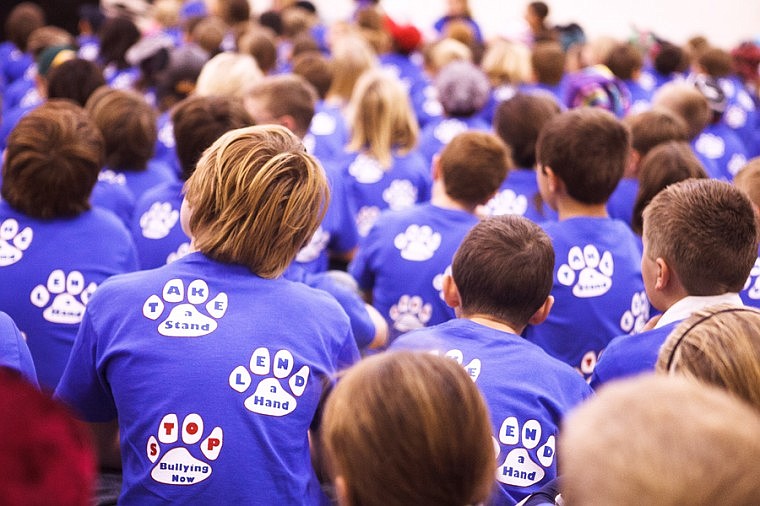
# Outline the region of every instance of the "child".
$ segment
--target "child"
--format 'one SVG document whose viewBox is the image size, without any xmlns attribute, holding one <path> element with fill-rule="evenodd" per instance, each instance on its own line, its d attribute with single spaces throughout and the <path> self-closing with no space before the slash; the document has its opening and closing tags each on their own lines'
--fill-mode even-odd
<svg viewBox="0 0 760 506">
<path fill-rule="evenodd" d="M 186 184 L 181 219 L 196 251 L 164 267 L 120 277 L 105 285 L 88 306 L 72 356 L 56 395 L 77 409 L 99 432 L 101 463 L 123 468 L 124 480 L 120 500 L 126 503 L 213 502 L 285 504 L 318 502 L 319 490 L 309 456 L 309 432 L 326 379 L 359 358 L 347 316 L 329 295 L 279 277 L 318 226 L 330 192 L 322 169 L 294 135 L 281 126 L 256 126 L 227 132 L 206 151 Z M 121 452 L 113 445 L 118 433 Z"/>
<path fill-rule="evenodd" d="M 455 310 L 458 319 L 404 335 L 392 344 L 391 349 L 408 348 L 437 352 L 459 361 L 481 390 L 489 407 L 494 434 L 499 440 L 497 479 L 502 485 L 493 504 L 512 504 L 552 479 L 556 473 L 554 442 L 562 416 L 591 394 L 590 388 L 572 368 L 551 357 L 519 335 L 528 323 L 539 324 L 547 315 L 554 300 L 550 295 L 554 257 L 551 241 L 539 227 L 525 218 L 514 216 L 487 218 L 475 226 L 465 238 L 454 256 L 451 275 L 446 275 L 443 283 L 445 301 Z"/>
<path fill-rule="evenodd" d="M 460 506 L 467 504 L 483 504 L 492 492 L 494 472 L 493 450 L 487 409 L 476 387 L 459 365 L 449 359 L 426 354 L 401 351 L 377 355 L 364 360 L 345 374 L 328 398 L 322 428 L 326 459 L 331 466 L 338 504 L 345 506 L 366 506 L 424 504 Z"/>
<path fill-rule="evenodd" d="M 66 364 L 86 304 L 96 287 L 111 275 L 137 270 L 135 246 L 122 223 L 110 212 L 90 206 L 89 199 L 103 160 L 103 139 L 98 130 L 81 108 L 63 100 L 50 100 L 24 117 L 10 134 L 3 168 L 2 197 L 0 204 L 0 285 L 8 288 L 0 293 L 0 307 L 10 315 L 27 338 L 41 386 L 45 389 L 54 389 Z"/>
<path fill-rule="evenodd" d="M 749 161 L 745 167 L 741 169 L 734 179 L 733 184 L 748 195 L 757 215 L 760 221 L 760 156 Z M 745 304 L 756 307 L 760 307 L 760 259 L 758 259 L 750 272 L 750 275 L 740 293 L 741 298 Z"/>
<path fill-rule="evenodd" d="M 564 97 L 564 92 L 562 86 L 562 81 L 565 74 L 565 54 L 560 44 L 555 41 L 543 41 L 535 45 L 532 50 L 531 57 L 531 65 L 534 83 L 520 86 L 520 91 L 528 93 L 537 93 L 547 95 L 555 99 L 559 104 L 563 103 Z"/>
<path fill-rule="evenodd" d="M 588 376 L 593 370 L 598 354 L 612 338 L 624 331 L 630 332 L 640 309 L 643 290 L 640 266 L 640 250 L 635 235 L 623 222 L 609 218 L 606 211 L 606 202 L 622 175 L 630 150 L 630 133 L 611 113 L 600 109 L 584 107 L 560 114 L 548 122 L 541 131 L 537 144 L 537 176 L 539 189 L 544 201 L 558 213 L 558 222 L 545 222 L 543 227 L 551 238 L 558 258 L 552 292 L 555 299 L 554 309 L 544 324 L 526 328 L 526 338 L 545 349 L 549 354 L 566 362 Z"/>
<path fill-rule="evenodd" d="M 595 387 L 613 379 L 653 369 L 662 343 L 676 324 L 696 311 L 718 303 L 742 304 L 738 293 L 744 285 L 757 257 L 758 237 L 752 205 L 746 195 L 729 183 L 706 179 L 690 179 L 667 187 L 654 197 L 643 213 L 643 255 L 641 264 L 647 296 L 654 307 L 663 312 L 652 329 L 639 334 L 619 337 L 612 341 L 604 352 L 590 384 Z"/>
<path fill-rule="evenodd" d="M 651 106 L 651 101 L 654 83 L 646 79 L 641 79 L 644 62 L 640 50 L 633 44 L 629 42 L 616 44 L 610 51 L 606 58 L 604 63 L 617 78 L 621 79 L 631 93 L 631 112 L 636 113 L 648 110 Z"/>
<path fill-rule="evenodd" d="M 387 319 L 392 339 L 406 331 L 443 322 L 455 316 L 440 297 L 440 281 L 450 264 L 452 255 L 466 233 L 478 220 L 474 210 L 493 196 L 506 175 L 509 165 L 507 149 L 497 137 L 484 132 L 465 132 L 454 138 L 433 162 L 433 196 L 430 202 L 421 204 L 406 210 L 386 213 L 381 215 L 366 237 L 361 240 L 358 252 L 349 269 L 374 306 Z"/>
</svg>

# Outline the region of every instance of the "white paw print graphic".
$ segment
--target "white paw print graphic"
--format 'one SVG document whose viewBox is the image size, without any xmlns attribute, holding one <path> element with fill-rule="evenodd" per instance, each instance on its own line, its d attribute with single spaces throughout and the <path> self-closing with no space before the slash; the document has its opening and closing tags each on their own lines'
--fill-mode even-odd
<svg viewBox="0 0 760 506">
<path fill-rule="evenodd" d="M 724 114 L 724 118 L 727 124 L 733 129 L 737 129 L 742 128 L 746 124 L 747 120 L 747 112 L 743 108 L 736 105 L 730 105 Z"/>
<path fill-rule="evenodd" d="M 161 239 L 167 236 L 179 219 L 179 211 L 172 208 L 171 202 L 154 202 L 148 210 L 141 217 L 139 222 L 144 237 L 150 239 Z"/>
<path fill-rule="evenodd" d="M 432 304 L 426 303 L 418 296 L 402 295 L 397 303 L 390 308 L 389 314 L 394 323 L 392 327 L 401 332 L 405 332 L 424 327 L 430 319 L 432 315 Z"/>
<path fill-rule="evenodd" d="M 349 166 L 348 169 L 349 174 L 355 178 L 358 183 L 367 184 L 371 184 L 376 183 L 381 180 L 385 172 L 380 163 L 374 158 L 360 153 Z"/>
<path fill-rule="evenodd" d="M 383 199 L 389 206 L 390 210 L 399 210 L 406 209 L 413 206 L 416 202 L 418 193 L 417 189 L 410 180 L 403 179 L 393 180 L 388 187 L 384 190 L 382 195 Z"/>
<path fill-rule="evenodd" d="M 729 160 L 727 164 L 727 169 L 730 174 L 734 177 L 747 163 L 747 159 L 743 154 L 739 153 L 734 153 Z"/>
<path fill-rule="evenodd" d="M 293 355 L 287 350 L 282 349 L 278 351 L 271 358 L 270 350 L 264 347 L 259 347 L 253 353 L 248 367 L 238 366 L 231 373 L 229 377 L 229 386 L 238 392 L 243 393 L 249 390 L 255 379 L 260 379 L 252 395 L 247 398 L 244 403 L 245 408 L 252 412 L 264 415 L 280 417 L 290 414 L 297 408 L 297 398 L 301 397 L 306 387 L 310 372 L 309 366 L 304 365 L 293 375 L 294 363 Z M 289 391 L 284 388 L 281 381 L 287 379 Z"/>
<path fill-rule="evenodd" d="M 528 198 L 524 195 L 518 194 L 511 189 L 506 189 L 500 192 L 485 205 L 485 214 L 494 216 L 507 215 L 518 215 L 523 216 L 526 212 L 528 208 Z"/>
<path fill-rule="evenodd" d="M 375 206 L 364 206 L 359 209 L 356 216 L 356 221 L 358 234 L 362 237 L 366 236 L 376 221 L 380 213 L 380 209 Z"/>
<path fill-rule="evenodd" d="M 81 272 L 75 270 L 66 275 L 64 271 L 59 268 L 50 273 L 46 285 L 39 284 L 32 290 L 30 297 L 31 303 L 40 308 L 45 308 L 43 312 L 43 318 L 51 323 L 66 324 L 76 324 L 81 322 L 86 305 L 97 286 L 93 281 L 87 285 Z"/>
<path fill-rule="evenodd" d="M 319 111 L 313 117 L 310 126 L 310 132 L 315 135 L 324 136 L 332 135 L 335 131 L 337 126 L 335 118 L 323 111 Z"/>
<path fill-rule="evenodd" d="M 311 262 L 319 258 L 322 252 L 325 250 L 330 239 L 330 233 L 326 231 L 320 226 L 316 231 L 308 244 L 299 251 L 296 257 L 296 262 L 303 263 Z"/>
<path fill-rule="evenodd" d="M 444 301 L 443 284 L 443 280 L 446 275 L 451 275 L 452 271 L 451 265 L 446 267 L 443 273 L 440 273 L 435 276 L 432 283 L 434 289 L 438 291 L 440 299 Z"/>
<path fill-rule="evenodd" d="M 760 258 L 757 258 L 751 270 L 750 275 L 745 283 L 743 290 L 747 292 L 747 296 L 751 299 L 756 300 L 760 299 Z"/>
<path fill-rule="evenodd" d="M 401 257 L 410 261 L 425 261 L 430 259 L 441 245 L 441 236 L 439 232 L 434 232 L 430 226 L 413 224 L 407 227 L 406 231 L 397 235 L 394 239 L 394 245 L 400 252 Z"/>
<path fill-rule="evenodd" d="M 173 125 L 172 121 L 168 121 L 159 129 L 158 134 L 158 141 L 165 146 L 171 148 L 176 146 Z"/>
<path fill-rule="evenodd" d="M 566 286 L 573 286 L 572 294 L 579 298 L 587 298 L 600 296 L 608 292 L 612 285 L 612 277 L 614 270 L 614 265 L 611 253 L 606 250 L 600 258 L 598 249 L 594 245 L 588 244 L 581 249 L 578 245 L 569 250 L 567 263 L 560 266 L 557 272 L 558 282 Z"/>
<path fill-rule="evenodd" d="M 172 485 L 193 485 L 205 480 L 212 474 L 212 468 L 210 464 L 193 456 L 187 448 L 200 442 L 204 434 L 204 423 L 200 415 L 193 413 L 186 415 L 180 427 L 177 415 L 172 413 L 164 416 L 159 424 L 156 436 L 151 436 L 148 441 L 146 450 L 147 456 L 151 463 L 156 463 L 151 472 L 151 476 L 156 482 Z M 204 458 L 210 461 L 216 460 L 221 452 L 223 441 L 223 431 L 217 425 L 200 444 L 200 450 Z M 163 454 L 163 445 L 174 445 L 167 452 Z"/>
<path fill-rule="evenodd" d="M 695 147 L 698 152 L 711 159 L 719 159 L 725 154 L 725 143 L 723 139 L 713 134 L 702 134 L 696 142 Z"/>
<path fill-rule="evenodd" d="M 749 93 L 742 89 L 740 89 L 737 94 L 737 103 L 743 108 L 748 111 L 754 111 L 756 107 L 754 102 L 752 98 Z"/>
<path fill-rule="evenodd" d="M 583 376 L 588 379 L 593 372 L 598 361 L 598 355 L 595 351 L 591 350 L 584 354 L 579 365 L 576 369 Z"/>
<path fill-rule="evenodd" d="M 217 320 L 223 317 L 227 310 L 228 298 L 226 292 L 220 292 L 213 298 L 209 300 L 210 292 L 207 283 L 201 279 L 195 279 L 186 286 L 181 279 L 173 279 L 166 282 L 163 288 L 161 296 L 154 294 L 147 298 L 143 305 L 143 316 L 155 321 L 161 317 L 167 304 L 175 304 L 168 315 L 160 324 L 158 328 L 159 334 L 170 337 L 198 337 L 207 335 L 216 330 L 218 325 Z M 196 306 L 204 304 L 208 316 L 200 312 Z"/>
<path fill-rule="evenodd" d="M 539 448 L 542 439 L 544 430 L 538 420 L 532 419 L 525 421 L 521 428 L 518 418 L 511 416 L 504 420 L 499 431 L 499 443 L 511 448 L 504 461 L 497 469 L 497 480 L 508 485 L 519 487 L 529 487 L 541 481 L 546 474 L 545 469 L 551 468 L 554 462 L 556 443 L 556 437 L 551 433 Z M 530 452 L 537 448 L 534 455 L 538 462 L 534 461 Z"/>
<path fill-rule="evenodd" d="M 182 242 L 176 251 L 171 253 L 167 256 L 166 263 L 168 264 L 173 262 L 189 254 L 192 250 L 189 242 Z"/>
<path fill-rule="evenodd" d="M 637 292 L 632 296 L 630 309 L 626 310 L 620 321 L 620 327 L 622 331 L 631 334 L 640 333 L 649 318 L 649 312 L 650 306 L 645 291 Z"/>
<path fill-rule="evenodd" d="M 99 173 L 98 177 L 98 181 L 102 181 L 113 184 L 124 186 L 126 185 L 126 175 L 117 173 L 110 169 L 104 169 Z"/>
<path fill-rule="evenodd" d="M 454 360 L 459 364 L 462 365 L 465 370 L 470 376 L 473 381 L 476 381 L 481 373 L 482 369 L 482 364 L 480 358 L 475 358 L 471 360 L 466 364 L 464 362 L 464 356 L 462 351 L 457 349 L 453 349 L 446 352 L 445 356 Z"/>
<path fill-rule="evenodd" d="M 439 141 L 445 145 L 449 143 L 452 139 L 461 133 L 466 132 L 468 129 L 467 124 L 457 119 L 451 118 L 442 121 L 435 127 L 433 135 Z"/>
<path fill-rule="evenodd" d="M 31 243 L 33 238 L 33 231 L 29 226 L 20 231 L 18 221 L 12 218 L 8 218 L 0 224 L 0 267 L 8 266 L 17 263 L 23 256 L 23 252 L 27 250 Z"/>
</svg>

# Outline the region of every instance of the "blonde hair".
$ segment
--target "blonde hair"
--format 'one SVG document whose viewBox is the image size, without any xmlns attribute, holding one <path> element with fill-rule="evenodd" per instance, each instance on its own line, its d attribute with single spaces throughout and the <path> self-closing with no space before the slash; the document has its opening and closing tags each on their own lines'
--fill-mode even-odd
<svg viewBox="0 0 760 506">
<path fill-rule="evenodd" d="M 349 504 L 356 506 L 427 504 L 459 506 L 484 502 L 492 490 L 495 478 L 495 461 L 488 410 L 477 388 L 462 367 L 452 359 L 419 352 L 395 351 L 373 356 L 358 363 L 341 378 L 327 401 L 323 420 L 322 433 L 325 452 L 333 476 L 345 479 Z"/>
<path fill-rule="evenodd" d="M 359 78 L 365 71 L 378 67 L 378 59 L 372 48 L 364 38 L 354 33 L 348 33 L 337 38 L 333 43 L 331 50 L 330 66 L 333 76 L 331 84 L 326 96 L 328 100 L 337 101 L 342 105 L 350 99 Z"/>
<path fill-rule="evenodd" d="M 529 80 L 531 71 L 530 50 L 525 44 L 500 39 L 496 39 L 488 45 L 480 65 L 488 77 L 493 87 L 504 84 L 511 84 L 515 85 L 524 83 Z"/>
<path fill-rule="evenodd" d="M 203 67 L 198 77 L 194 94 L 201 96 L 211 96 L 244 97 L 249 87 L 263 78 L 263 74 L 253 56 L 249 55 L 230 52 L 225 52 L 217 55 L 210 59 Z"/>
<path fill-rule="evenodd" d="M 408 152 L 416 146 L 419 133 L 419 128 L 407 92 L 397 78 L 380 69 L 375 69 L 367 72 L 360 77 L 350 101 L 348 112 L 352 133 L 348 147 L 350 151 L 365 151 L 378 160 L 383 167 L 388 168 L 392 162 L 392 151 L 397 148 L 402 154 Z"/>
<path fill-rule="evenodd" d="M 299 139 L 285 127 L 274 125 L 263 125 L 233 130 L 223 135 L 203 154 L 194 173 L 185 184 L 185 198 L 191 211 L 189 227 L 197 249 L 217 261 L 245 265 L 254 273 L 265 278 L 278 277 L 292 261 L 299 250 L 306 244 L 322 221 L 329 198 L 329 189 L 325 174 L 315 158 L 308 154 Z"/>
<path fill-rule="evenodd" d="M 449 38 L 445 38 L 425 47 L 423 53 L 425 66 L 428 71 L 433 75 L 437 74 L 439 70 L 452 61 L 463 60 L 473 62 L 473 57 L 472 50 L 466 45 L 460 41 Z"/>
<path fill-rule="evenodd" d="M 757 504 L 760 493 L 760 482 L 757 478 L 757 464 L 760 460 L 760 418 L 754 410 L 719 389 L 677 377 L 650 375 L 610 383 L 566 418 L 559 439 L 557 453 L 562 474 L 562 497 L 566 506 L 637 506 L 643 504 L 655 504 L 659 506 L 711 506 L 719 504 L 738 506 Z"/>
<path fill-rule="evenodd" d="M 675 373 L 718 386 L 745 400 L 760 411 L 760 310 L 749 307 L 721 304 L 696 312 L 679 324 L 662 345 L 656 365 L 656 371 L 663 373 Z"/>
</svg>

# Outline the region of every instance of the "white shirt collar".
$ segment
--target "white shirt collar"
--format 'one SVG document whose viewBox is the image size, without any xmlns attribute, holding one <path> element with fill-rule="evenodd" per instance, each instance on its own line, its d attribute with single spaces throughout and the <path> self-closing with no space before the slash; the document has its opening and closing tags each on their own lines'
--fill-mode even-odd
<svg viewBox="0 0 760 506">
<path fill-rule="evenodd" d="M 687 296 L 673 304 L 669 309 L 664 312 L 654 328 L 659 328 L 671 323 L 688 318 L 691 314 L 707 307 L 719 304 L 731 304 L 740 306 L 744 305 L 738 293 L 732 292 L 714 296 Z"/>
</svg>

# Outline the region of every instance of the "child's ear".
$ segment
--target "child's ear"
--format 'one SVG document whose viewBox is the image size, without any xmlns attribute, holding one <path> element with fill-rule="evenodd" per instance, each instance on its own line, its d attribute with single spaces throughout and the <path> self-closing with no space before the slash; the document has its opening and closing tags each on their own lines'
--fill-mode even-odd
<svg viewBox="0 0 760 506">
<path fill-rule="evenodd" d="M 337 501 L 338 506 L 351 506 L 351 502 L 349 500 L 348 490 L 347 485 L 343 476 L 339 475 L 335 477 L 334 483 Z"/>
<path fill-rule="evenodd" d="M 528 323 L 532 325 L 538 325 L 544 322 L 547 318 L 554 303 L 554 297 L 551 295 L 549 295 L 541 306 L 533 315 L 529 320 Z"/>
<path fill-rule="evenodd" d="M 552 194 L 558 193 L 564 186 L 564 182 L 553 171 L 551 167 L 547 166 L 542 166 L 540 170 L 542 170 L 545 175 L 547 179 L 547 187 Z"/>
<path fill-rule="evenodd" d="M 433 157 L 431 165 L 431 176 L 433 181 L 434 181 L 440 178 L 440 154 L 436 153 Z"/>
<path fill-rule="evenodd" d="M 662 257 L 658 257 L 655 261 L 657 268 L 657 274 L 655 282 L 655 289 L 659 290 L 663 290 L 667 288 L 671 282 L 672 275 L 672 271 L 666 261 Z"/>
<path fill-rule="evenodd" d="M 453 277 L 449 274 L 443 276 L 442 288 L 444 300 L 448 306 L 455 310 L 461 307 L 461 300 L 459 292 Z"/>
</svg>

